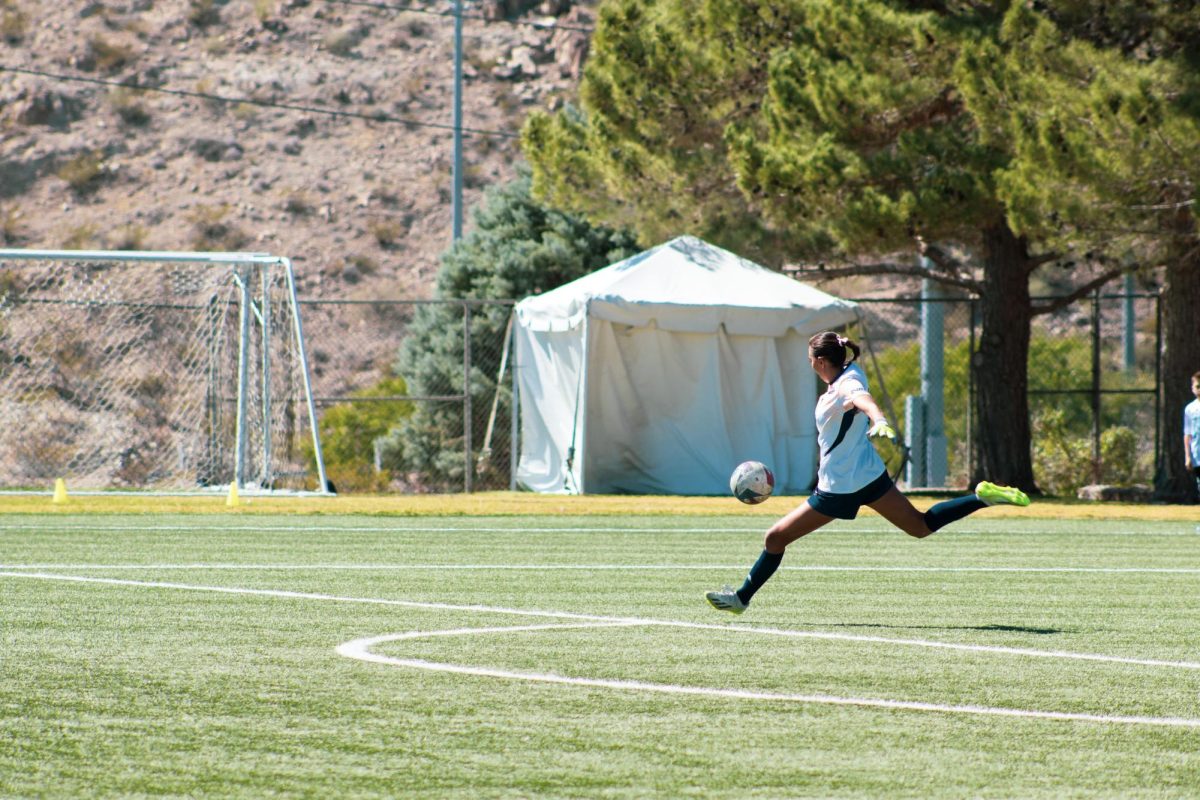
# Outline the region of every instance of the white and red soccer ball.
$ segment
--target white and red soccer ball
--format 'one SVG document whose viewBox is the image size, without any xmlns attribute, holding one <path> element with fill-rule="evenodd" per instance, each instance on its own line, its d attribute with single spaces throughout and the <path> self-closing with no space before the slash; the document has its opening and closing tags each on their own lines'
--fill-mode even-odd
<svg viewBox="0 0 1200 800">
<path fill-rule="evenodd" d="M 762 463 L 757 461 L 747 461 L 738 465 L 733 472 L 730 479 L 730 488 L 734 496 L 743 503 L 752 504 L 760 503 L 770 497 L 773 491 L 775 482 L 774 476 L 770 469 Z"/>
</svg>

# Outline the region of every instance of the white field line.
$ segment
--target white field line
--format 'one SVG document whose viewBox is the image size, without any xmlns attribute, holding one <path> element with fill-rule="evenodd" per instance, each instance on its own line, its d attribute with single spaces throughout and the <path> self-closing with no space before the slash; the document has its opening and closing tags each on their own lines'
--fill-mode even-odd
<svg viewBox="0 0 1200 800">
<path fill-rule="evenodd" d="M 109 534 L 182 533 L 196 531 L 208 534 L 407 534 L 506 534 L 510 533 L 555 534 L 761 534 L 769 528 L 772 518 L 753 528 L 710 525 L 706 528 L 627 528 L 614 526 L 581 528 L 564 525 L 553 527 L 527 528 L 517 522 L 511 525 L 475 525 L 471 527 L 449 527 L 445 525 L 383 525 L 379 528 L 360 525 L 329 525 L 286 527 L 282 525 L 224 525 L 211 520 L 185 525 L 99 525 L 86 521 L 75 524 L 46 525 L 39 522 L 0 525 L 0 533 L 35 530 L 39 533 L 104 533 Z M 1091 530 L 1074 532 L 1047 530 L 982 530 L 966 528 L 953 528 L 954 536 L 1087 536 L 1132 536 L 1141 537 L 1164 536 L 1194 536 L 1199 535 L 1189 523 L 1186 528 L 1148 531 L 1122 530 Z M 837 525 L 821 532 L 823 536 L 855 534 L 902 536 L 901 531 L 893 527 L 865 528 Z"/>
<path fill-rule="evenodd" d="M 131 533 L 200 531 L 208 534 L 236 532 L 306 534 L 325 533 L 500 533 L 509 532 L 532 533 L 654 533 L 659 534 L 692 533 L 764 533 L 773 519 L 764 519 L 761 525 L 750 527 L 715 525 L 704 527 L 641 527 L 599 526 L 583 527 L 570 526 L 524 527 L 517 520 L 510 526 L 471 526 L 399 525 L 388 527 L 327 526 L 253 526 L 245 525 L 216 527 L 210 522 L 187 525 L 154 525 L 148 524 L 103 526 L 90 523 L 74 525 L 45 525 L 41 520 L 27 524 L 0 524 L 0 533 L 18 531 L 59 532 L 127 532 Z M 955 535 L 1056 536 L 1084 535 L 1088 536 L 1155 537 L 1197 536 L 1192 523 L 1161 531 L 1104 530 L 1090 530 L 1085 534 L 1072 534 L 1059 531 L 1031 530 L 1016 532 L 991 529 L 957 527 L 947 530 Z M 827 534 L 849 533 L 903 535 L 898 529 L 889 526 L 863 527 L 837 525 L 826 530 Z"/>
<path fill-rule="evenodd" d="M 794 630 L 727 624 L 698 623 L 630 617 L 617 617 L 567 612 L 519 609 L 471 604 L 456 604 L 373 598 L 360 598 L 284 590 L 229 587 L 26 572 L 2 571 L 0 577 L 159 589 L 164 589 L 330 602 L 478 613 L 549 619 L 565 619 L 598 623 L 654 626 L 731 632 L 741 634 L 819 640 L 867 643 L 992 654 L 1193 670 L 1200 670 L 1200 662 L 1160 660 L 1015 647 L 953 643 L 925 640 L 815 631 Z"/>
<path fill-rule="evenodd" d="M 596 623 L 470 628 L 394 634 L 356 639 L 339 645 L 335 650 L 340 655 L 365 662 L 455 674 L 554 684 L 669 694 L 886 709 L 1114 724 L 1132 724 L 1192 728 L 1200 728 L 1200 719 L 1191 718 L 1109 715 L 967 705 L 956 705 L 872 698 L 844 697 L 820 694 L 797 694 L 721 688 L 687 686 L 636 681 L 562 676 L 557 674 L 506 670 L 386 656 L 372 652 L 372 647 L 389 642 L 445 636 L 461 636 L 593 627 L 632 626 L 637 622 Z"/>
<path fill-rule="evenodd" d="M 40 521 L 27 524 L 12 524 L 0 525 L 0 532 L 36 530 L 50 532 L 181 532 L 202 531 L 212 533 L 241 532 L 302 534 L 307 533 L 401 533 L 409 532 L 460 533 L 486 532 L 581 533 L 764 533 L 774 520 L 764 520 L 762 524 L 754 527 L 733 527 L 720 525 L 685 528 L 598 526 L 582 527 L 571 526 L 527 527 L 516 521 L 510 526 L 488 526 L 400 525 L 384 527 L 367 526 L 302 526 L 292 527 L 276 525 L 265 526 L 247 525 L 224 526 L 209 522 L 190 525 L 98 525 L 82 522 L 76 525 L 46 525 Z M 836 528 L 839 532 L 870 533 L 900 533 L 898 529 L 886 526 L 874 527 L 849 527 Z M 984 533 L 980 530 L 955 529 L 959 533 Z"/>
<path fill-rule="evenodd" d="M 0 570 L 27 570 L 180 571 L 202 570 L 227 571 L 566 571 L 742 571 L 746 565 L 650 564 L 248 564 L 195 562 L 197 563 L 146 564 L 33 563 L 29 564 L 0 564 Z M 779 567 L 779 571 L 808 572 L 896 573 L 1047 573 L 1118 574 L 1200 574 L 1200 568 L 1116 567 L 1082 567 L 1060 566 L 1031 567 L 951 566 L 944 567 L 920 565 L 906 566 L 799 565 Z"/>
</svg>

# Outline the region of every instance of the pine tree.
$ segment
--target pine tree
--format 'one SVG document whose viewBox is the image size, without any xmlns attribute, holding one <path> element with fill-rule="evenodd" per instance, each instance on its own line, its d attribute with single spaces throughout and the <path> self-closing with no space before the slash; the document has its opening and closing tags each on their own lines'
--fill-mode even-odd
<svg viewBox="0 0 1200 800">
<path fill-rule="evenodd" d="M 530 177 L 526 171 L 514 181 L 488 191 L 483 206 L 474 214 L 474 228 L 443 255 L 435 298 L 449 300 L 482 300 L 517 299 L 544 292 L 636 253 L 637 247 L 632 233 L 589 224 L 584 218 L 552 208 L 530 197 Z M 512 306 L 488 302 L 470 307 L 466 323 L 462 304 L 432 304 L 420 306 L 399 351 L 395 371 L 406 380 L 412 396 L 451 396 L 463 392 L 464 325 L 469 324 L 472 344 L 470 387 L 473 408 L 480 411 L 472 422 L 472 441 L 480 446 L 495 391 L 508 398 L 508 387 L 495 385 L 505 332 Z M 387 468 L 398 473 L 416 474 L 422 486 L 450 491 L 463 486 L 466 467 L 462 402 L 421 402 L 413 414 L 381 440 L 381 454 Z M 499 430 L 508 430 L 507 412 L 495 424 Z M 507 463 L 508 451 L 493 454 L 493 461 Z M 492 488 L 508 488 L 507 479 Z"/>
<path fill-rule="evenodd" d="M 966 47 L 960 67 L 964 95 L 986 138 L 1002 143 L 1013 157 L 997 175 L 998 190 L 1016 230 L 1063 249 L 1079 241 L 1111 258 L 1164 267 L 1162 302 L 1163 367 L 1160 377 L 1162 447 L 1156 469 L 1156 489 L 1161 499 L 1177 500 L 1190 495 L 1190 476 L 1185 475 L 1180 410 L 1189 399 L 1190 376 L 1200 364 L 1200 239 L 1195 206 L 1200 179 L 1200 77 L 1193 66 L 1200 37 L 1200 11 L 1191 5 L 1114 3 L 1085 15 L 1065 4 L 1042 14 L 1018 4 L 1007 13 L 999 38 Z"/>
</svg>

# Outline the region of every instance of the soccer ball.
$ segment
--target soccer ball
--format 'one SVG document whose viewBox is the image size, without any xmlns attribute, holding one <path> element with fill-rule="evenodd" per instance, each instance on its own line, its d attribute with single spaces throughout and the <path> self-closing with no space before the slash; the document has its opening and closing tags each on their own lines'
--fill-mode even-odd
<svg viewBox="0 0 1200 800">
<path fill-rule="evenodd" d="M 733 472 L 730 479 L 730 488 L 734 496 L 743 503 L 752 504 L 761 503 L 771 495 L 774 487 L 775 479 L 770 469 L 760 462 L 754 461 L 747 461 L 738 465 Z"/>
</svg>

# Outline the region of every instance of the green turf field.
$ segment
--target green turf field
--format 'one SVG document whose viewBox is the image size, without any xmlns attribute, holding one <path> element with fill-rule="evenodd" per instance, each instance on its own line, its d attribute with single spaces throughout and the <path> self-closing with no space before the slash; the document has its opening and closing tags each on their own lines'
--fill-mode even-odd
<svg viewBox="0 0 1200 800">
<path fill-rule="evenodd" d="M 791 546 L 782 568 L 741 618 L 717 613 L 704 604 L 703 591 L 739 581 L 761 548 L 762 515 L 446 516 L 24 513 L 0 515 L 0 797 L 166 796 L 185 797 L 735 798 L 830 797 L 1200 797 L 1200 535 L 1193 520 L 1055 520 L 987 510 L 922 541 L 909 539 L 873 516 L 834 525 Z"/>
</svg>

